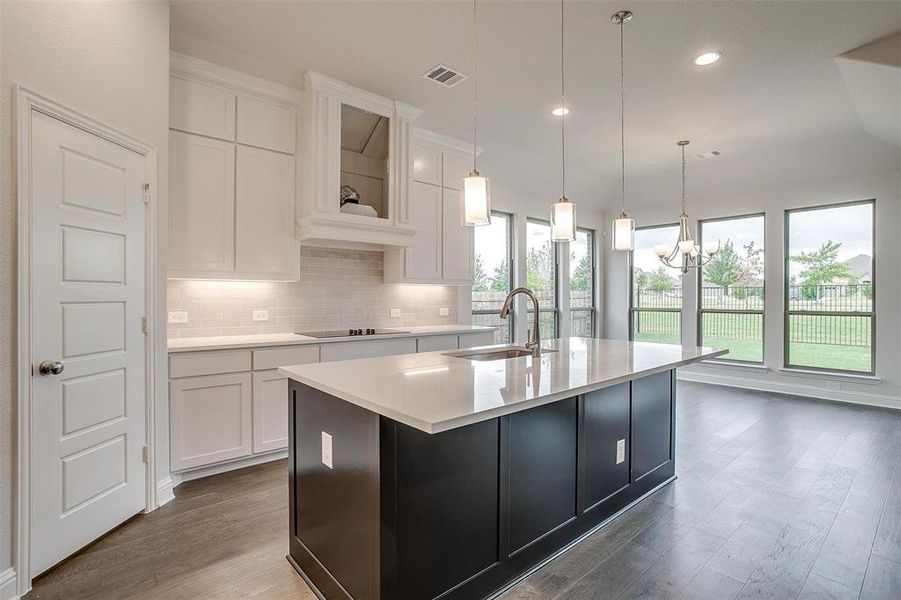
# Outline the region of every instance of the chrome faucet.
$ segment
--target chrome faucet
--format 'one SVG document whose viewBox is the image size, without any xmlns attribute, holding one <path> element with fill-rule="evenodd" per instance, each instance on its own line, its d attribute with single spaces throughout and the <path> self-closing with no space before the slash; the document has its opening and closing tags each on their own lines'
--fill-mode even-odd
<svg viewBox="0 0 901 600">
<path fill-rule="evenodd" d="M 525 345 L 526 349 L 531 350 L 532 354 L 536 357 L 540 356 L 539 308 L 539 302 L 535 294 L 529 289 L 525 287 L 517 287 L 508 294 L 500 311 L 500 317 L 506 320 L 511 310 L 514 297 L 519 294 L 525 294 L 532 300 L 534 317 L 532 329 L 530 333 L 529 340 Z"/>
</svg>

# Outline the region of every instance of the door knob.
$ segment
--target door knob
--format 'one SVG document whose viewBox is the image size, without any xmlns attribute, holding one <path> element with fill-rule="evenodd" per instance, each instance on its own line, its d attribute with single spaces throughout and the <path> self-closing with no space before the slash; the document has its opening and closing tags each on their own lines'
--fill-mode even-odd
<svg viewBox="0 0 901 600">
<path fill-rule="evenodd" d="M 62 362 L 54 361 L 43 361 L 39 366 L 39 373 L 44 376 L 51 375 L 57 375 L 61 374 L 64 370 L 64 365 Z"/>
</svg>

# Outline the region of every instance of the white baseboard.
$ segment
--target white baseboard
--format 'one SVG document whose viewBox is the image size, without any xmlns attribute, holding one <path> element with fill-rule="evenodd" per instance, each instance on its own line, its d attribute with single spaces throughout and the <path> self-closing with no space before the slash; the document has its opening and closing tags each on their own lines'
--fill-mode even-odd
<svg viewBox="0 0 901 600">
<path fill-rule="evenodd" d="M 19 596 L 17 587 L 18 583 L 15 569 L 10 567 L 0 573 L 0 600 L 18 600 Z"/>
<path fill-rule="evenodd" d="M 885 395 L 842 389 L 835 390 L 805 385 L 748 377 L 694 371 L 687 371 L 680 369 L 677 373 L 677 378 L 681 380 L 762 391 L 787 394 L 833 401 L 897 409 L 901 409 L 901 398 Z"/>
<path fill-rule="evenodd" d="M 162 480 L 157 483 L 157 507 L 160 507 L 175 499 L 174 490 L 173 478 L 170 476 Z"/>
<path fill-rule="evenodd" d="M 264 454 L 251 456 L 213 465 L 183 471 L 172 474 L 171 478 L 174 488 L 184 482 L 261 464 L 268 462 L 288 458 L 288 449 L 283 449 Z"/>
</svg>

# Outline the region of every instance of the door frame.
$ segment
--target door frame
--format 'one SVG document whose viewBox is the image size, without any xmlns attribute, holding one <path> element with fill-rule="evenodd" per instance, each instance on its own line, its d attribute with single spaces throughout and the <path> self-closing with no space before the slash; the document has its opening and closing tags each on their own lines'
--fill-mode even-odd
<svg viewBox="0 0 901 600">
<path fill-rule="evenodd" d="M 14 137 L 16 146 L 13 167 L 17 197 L 17 438 L 16 480 L 14 486 L 14 526 L 13 561 L 19 594 L 23 595 L 31 589 L 30 561 L 31 503 L 31 400 L 32 396 L 31 327 L 30 300 L 32 286 L 31 277 L 32 208 L 30 179 L 31 125 L 32 114 L 38 112 L 144 156 L 145 183 L 149 184 L 149 201 L 145 195 L 145 308 L 147 322 L 145 338 L 145 444 L 148 450 L 145 472 L 145 513 L 154 510 L 158 505 L 156 478 L 155 443 L 155 361 L 156 269 L 156 240 L 158 209 L 157 152 L 155 147 L 54 101 L 38 93 L 16 84 L 14 88 Z"/>
</svg>

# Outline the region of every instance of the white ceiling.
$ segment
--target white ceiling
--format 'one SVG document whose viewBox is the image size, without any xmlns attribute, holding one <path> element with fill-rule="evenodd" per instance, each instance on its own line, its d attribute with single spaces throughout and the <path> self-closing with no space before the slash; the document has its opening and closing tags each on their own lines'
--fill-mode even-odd
<svg viewBox="0 0 901 600">
<path fill-rule="evenodd" d="M 713 2 L 579 2 L 566 0 L 567 103 L 573 110 L 567 121 L 568 193 L 574 200 L 602 206 L 619 203 L 619 31 L 608 19 L 617 9 L 630 8 L 636 16 L 626 27 L 626 158 L 631 204 L 643 204 L 676 198 L 677 188 L 665 199 L 659 195 L 677 183 L 679 159 L 675 140 L 690 138 L 689 154 L 720 148 L 724 158 L 689 162 L 694 189 L 704 195 L 747 191 L 757 186 L 852 171 L 898 168 L 901 149 L 865 132 L 834 57 L 901 30 L 901 2 L 826 1 L 756 2 L 746 0 Z M 220 2 L 207 0 L 172 3 L 173 49 L 201 54 L 209 61 L 228 54 L 226 48 L 251 57 L 241 65 L 259 75 L 301 88 L 303 70 L 312 69 L 365 89 L 416 105 L 425 111 L 419 122 L 425 128 L 470 141 L 472 78 L 449 90 L 421 78 L 421 74 L 440 62 L 472 75 L 472 5 L 468 2 Z M 511 187 L 553 197 L 559 194 L 559 120 L 549 113 L 559 100 L 559 2 L 479 2 L 479 37 L 480 144 L 486 148 L 479 170 Z M 715 48 L 724 55 L 720 62 L 704 69 L 691 64 L 696 55 Z"/>
</svg>

